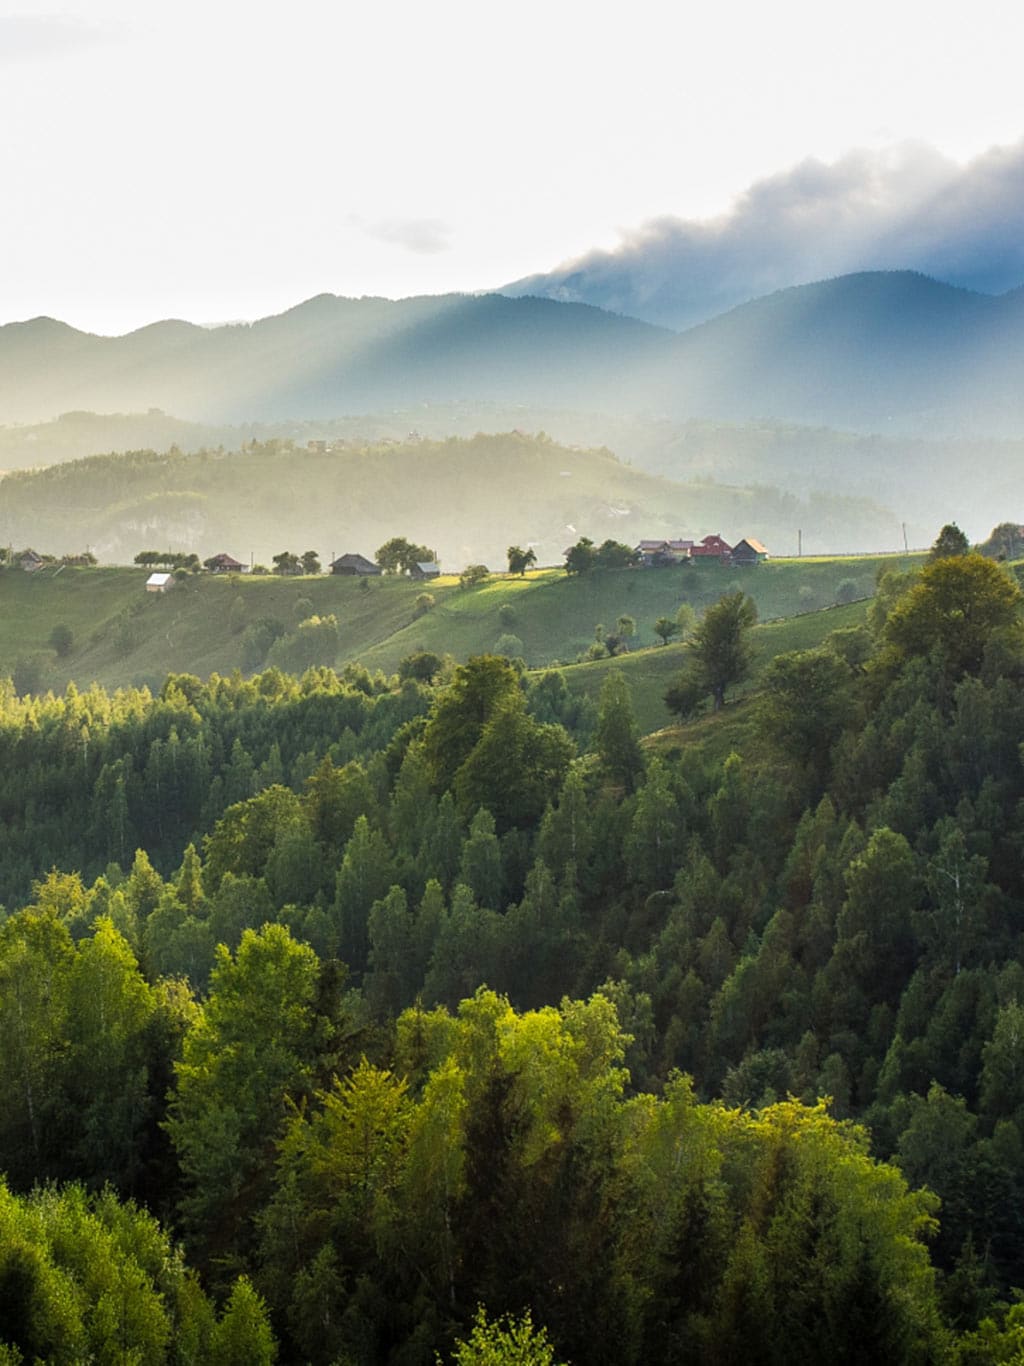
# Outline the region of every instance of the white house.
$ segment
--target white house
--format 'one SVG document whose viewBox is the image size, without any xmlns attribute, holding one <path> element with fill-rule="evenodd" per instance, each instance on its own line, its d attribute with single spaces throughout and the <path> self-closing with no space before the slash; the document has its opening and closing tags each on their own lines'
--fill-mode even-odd
<svg viewBox="0 0 1024 1366">
<path fill-rule="evenodd" d="M 147 592 L 160 593 L 165 593 L 171 589 L 174 585 L 174 580 L 172 574 L 168 572 L 154 572 L 148 578 L 145 586 Z"/>
</svg>

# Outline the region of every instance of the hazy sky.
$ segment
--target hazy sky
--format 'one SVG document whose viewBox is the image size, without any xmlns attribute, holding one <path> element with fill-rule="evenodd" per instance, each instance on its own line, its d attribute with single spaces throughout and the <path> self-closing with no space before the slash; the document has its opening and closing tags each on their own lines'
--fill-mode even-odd
<svg viewBox="0 0 1024 1366">
<path fill-rule="evenodd" d="M 621 240 L 649 219 L 720 216 L 749 186 L 814 157 L 831 164 L 852 151 L 922 141 L 957 163 L 1024 137 L 1019 78 L 1020 20 L 1006 0 L 959 4 L 866 0 L 855 6 L 779 0 L 773 5 L 649 3 L 605 6 L 568 0 L 417 1 L 289 0 L 269 8 L 233 0 L 56 0 L 60 7 L 0 2 L 0 322 L 48 314 L 96 331 L 117 332 L 169 315 L 202 322 L 261 316 L 318 293 L 402 295 L 494 286 Z"/>
</svg>

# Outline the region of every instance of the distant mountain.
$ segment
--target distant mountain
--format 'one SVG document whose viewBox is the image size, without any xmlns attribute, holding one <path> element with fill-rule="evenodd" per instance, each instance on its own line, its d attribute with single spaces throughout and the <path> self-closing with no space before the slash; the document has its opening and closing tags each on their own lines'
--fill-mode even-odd
<svg viewBox="0 0 1024 1366">
<path fill-rule="evenodd" d="M 46 317 L 0 327 L 0 422 L 35 422 L 71 409 L 118 411 L 160 408 L 190 419 L 216 423 L 330 416 L 403 404 L 483 397 L 509 402 L 591 399 L 596 389 L 628 403 L 630 375 L 653 361 L 672 335 L 661 329 L 583 305 L 566 306 L 545 300 L 457 295 L 390 300 L 320 295 L 284 313 L 251 324 L 204 328 L 178 321 L 161 322 L 118 338 L 84 334 Z"/>
<path fill-rule="evenodd" d="M 995 297 L 949 286 L 912 272 L 871 272 L 790 288 L 742 306 L 682 334 L 673 344 L 667 371 L 674 379 L 673 404 L 675 413 L 738 420 L 767 417 L 881 432 L 1024 434 L 1024 288 Z"/>
<path fill-rule="evenodd" d="M 31 422 L 71 409 L 136 410 L 157 407 L 206 424 L 312 419 L 426 404 L 497 404 L 568 409 L 618 415 L 646 412 L 678 421 L 695 418 L 734 421 L 768 419 L 888 433 L 1021 435 L 1024 431 L 1024 289 L 994 297 L 948 286 L 911 272 L 876 272 L 840 277 L 771 294 L 680 334 L 585 305 L 496 295 L 353 300 L 324 295 L 258 323 L 207 329 L 166 321 L 118 338 L 94 337 L 45 318 L 0 328 L 0 422 Z"/>
</svg>

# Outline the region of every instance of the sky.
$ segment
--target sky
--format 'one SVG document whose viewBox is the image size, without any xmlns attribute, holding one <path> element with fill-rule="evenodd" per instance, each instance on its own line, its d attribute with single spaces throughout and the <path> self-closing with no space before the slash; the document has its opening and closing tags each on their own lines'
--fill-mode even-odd
<svg viewBox="0 0 1024 1366">
<path fill-rule="evenodd" d="M 870 210 L 878 165 L 898 165 L 880 194 L 892 198 L 907 165 L 969 192 L 974 168 L 1024 140 L 1019 88 L 1020 21 L 1009 4 L 862 0 L 856 7 L 805 3 L 691 5 L 643 0 L 600 7 L 575 0 L 439 0 L 369 5 L 348 0 L 291 0 L 271 6 L 225 0 L 58 0 L 58 6 L 0 3 L 0 323 L 47 314 L 94 332 L 119 333 L 166 316 L 207 323 L 273 314 L 317 293 L 400 296 L 495 287 L 597 250 L 633 252 L 669 224 L 728 223 L 766 186 L 787 185 L 816 167 L 839 184 L 850 165 L 867 167 L 856 195 L 836 189 L 841 215 Z M 790 197 L 784 214 L 769 218 L 798 254 L 807 249 L 806 213 Z M 1008 203 L 1000 192 L 986 209 L 996 238 Z M 874 217 L 884 239 L 889 209 L 884 201 Z M 750 233 L 742 250 L 758 255 L 758 233 Z M 970 193 L 955 224 L 969 225 Z M 1011 198 L 1021 180 L 1011 156 Z"/>
</svg>

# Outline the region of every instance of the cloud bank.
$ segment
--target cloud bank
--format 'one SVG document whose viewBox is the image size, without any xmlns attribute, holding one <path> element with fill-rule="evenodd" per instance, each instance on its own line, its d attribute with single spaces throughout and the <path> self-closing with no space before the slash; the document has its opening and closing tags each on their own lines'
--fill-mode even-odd
<svg viewBox="0 0 1024 1366">
<path fill-rule="evenodd" d="M 705 220 L 660 217 L 626 233 L 616 249 L 593 251 L 550 272 L 518 281 L 505 291 L 589 303 L 673 327 L 689 326 L 749 299 L 785 287 L 860 270 L 913 269 L 953 284 L 995 294 L 1024 284 L 1024 141 L 1010 147 L 994 149 L 960 166 L 923 143 L 907 143 L 882 151 L 855 151 L 830 164 L 812 159 L 751 185 L 721 217 Z"/>
<path fill-rule="evenodd" d="M 78 53 L 110 38 L 114 32 L 114 26 L 93 23 L 64 14 L 52 13 L 48 14 L 14 14 L 0 17 L 0 65 L 12 64 Z"/>
<path fill-rule="evenodd" d="M 426 255 L 440 253 L 450 249 L 451 227 L 440 219 L 387 219 L 369 225 L 364 229 L 370 236 L 389 244 L 398 246 L 416 254 Z"/>
</svg>

